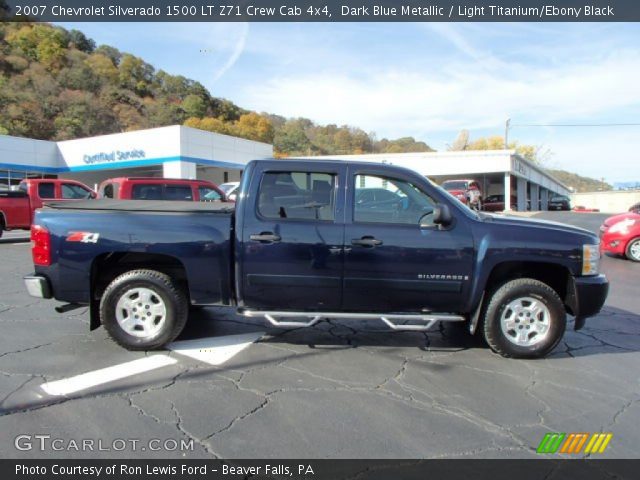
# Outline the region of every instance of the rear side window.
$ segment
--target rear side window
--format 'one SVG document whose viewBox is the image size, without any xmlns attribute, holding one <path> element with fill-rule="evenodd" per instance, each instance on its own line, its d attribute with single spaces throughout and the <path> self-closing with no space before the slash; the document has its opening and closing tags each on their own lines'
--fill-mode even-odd
<svg viewBox="0 0 640 480">
<path fill-rule="evenodd" d="M 89 198 L 90 192 L 86 189 L 78 185 L 73 184 L 63 183 L 61 189 L 61 197 L 64 199 L 84 199 Z"/>
<path fill-rule="evenodd" d="M 192 201 L 193 197 L 192 190 L 190 186 L 168 185 L 165 188 L 163 200 L 179 201 Z"/>
<path fill-rule="evenodd" d="M 43 199 L 51 199 L 55 198 L 55 187 L 54 183 L 50 182 L 44 183 L 38 183 L 38 196 Z"/>
<path fill-rule="evenodd" d="M 162 184 L 153 184 L 149 185 L 141 184 L 133 185 L 131 199 L 146 200 L 162 200 Z"/>
<path fill-rule="evenodd" d="M 261 216 L 272 219 L 312 220 L 333 221 L 335 217 L 335 175 L 321 172 L 270 172 L 263 174 L 258 195 L 258 211 Z"/>
</svg>

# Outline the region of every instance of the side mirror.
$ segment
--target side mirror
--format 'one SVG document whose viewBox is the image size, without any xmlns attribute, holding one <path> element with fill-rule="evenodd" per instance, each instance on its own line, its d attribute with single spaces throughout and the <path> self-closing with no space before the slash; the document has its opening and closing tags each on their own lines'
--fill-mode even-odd
<svg viewBox="0 0 640 480">
<path fill-rule="evenodd" d="M 90 191 L 88 198 L 91 199 L 95 199 L 97 198 L 97 194 L 96 193 L 92 191 L 91 193 Z"/>
<path fill-rule="evenodd" d="M 433 217 L 433 223 L 439 225 L 443 227 L 447 227 L 452 223 L 453 219 L 451 212 L 448 205 L 444 204 L 439 204 L 435 206 Z"/>
</svg>

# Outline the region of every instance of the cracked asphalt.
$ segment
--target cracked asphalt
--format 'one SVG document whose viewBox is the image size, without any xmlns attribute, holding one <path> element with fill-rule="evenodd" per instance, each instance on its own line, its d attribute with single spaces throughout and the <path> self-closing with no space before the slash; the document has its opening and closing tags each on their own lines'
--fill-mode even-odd
<svg viewBox="0 0 640 480">
<path fill-rule="evenodd" d="M 570 324 L 564 340 L 547 359 L 534 361 L 503 359 L 456 327 L 439 327 L 427 333 L 389 331 L 381 322 L 324 321 L 312 328 L 279 330 L 269 328 L 261 321 L 237 317 L 231 310 L 209 309 L 195 311 L 181 339 L 264 331 L 262 339 L 217 368 L 171 352 L 177 364 L 86 390 L 74 396 L 59 398 L 45 395 L 40 384 L 141 358 L 145 353 L 124 351 L 109 340 L 103 329 L 89 333 L 86 308 L 59 315 L 53 311 L 54 302 L 34 300 L 25 293 L 21 278 L 32 268 L 27 244 L 0 243 L 0 423 L 0 457 L 4 458 L 530 458 L 546 432 L 613 432 L 613 438 L 603 458 L 638 458 L 640 453 L 640 299 L 638 295 L 640 265 L 617 258 L 603 258 L 602 269 L 611 280 L 611 292 L 604 311 L 576 333 Z M 65 442 L 91 439 L 111 447 L 116 439 L 139 439 L 136 449 L 85 452 L 45 449 L 17 450 L 13 444 L 17 435 L 47 435 Z M 574 224 L 596 231 L 605 215 L 544 212 L 538 216 Z M 145 447 L 149 439 L 185 441 L 193 449 L 154 452 Z"/>
</svg>

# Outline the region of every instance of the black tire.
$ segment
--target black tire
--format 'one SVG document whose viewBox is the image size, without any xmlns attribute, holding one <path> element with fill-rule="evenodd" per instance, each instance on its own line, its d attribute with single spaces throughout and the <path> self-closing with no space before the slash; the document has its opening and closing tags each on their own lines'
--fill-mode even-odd
<svg viewBox="0 0 640 480">
<path fill-rule="evenodd" d="M 174 340 L 183 330 L 188 317 L 189 305 L 186 295 L 182 290 L 178 288 L 168 275 L 152 270 L 141 269 L 127 272 L 119 276 L 111 282 L 104 292 L 100 304 L 100 315 L 102 323 L 113 340 L 121 346 L 129 350 L 150 350 L 157 349 Z M 157 330 L 144 337 L 144 331 L 137 336 L 126 331 L 121 325 L 116 315 L 116 308 L 120 300 L 126 301 L 125 294 L 130 294 L 140 288 L 152 292 L 152 298 L 148 303 L 153 307 L 154 300 L 163 306 L 165 314 L 161 316 L 162 320 L 154 323 L 158 317 L 149 319 L 151 327 Z M 144 308 L 150 308 L 144 305 L 140 310 L 150 316 Z M 145 316 L 141 314 L 142 320 L 148 320 Z M 124 309 L 124 313 L 131 313 Z"/>
<path fill-rule="evenodd" d="M 626 258 L 632 261 L 636 262 L 640 262 L 640 255 L 636 253 L 632 252 L 632 249 L 636 250 L 636 249 L 640 248 L 640 236 L 631 240 L 628 244 L 626 248 L 625 253 Z"/>
<path fill-rule="evenodd" d="M 546 284 L 537 280 L 528 278 L 523 278 L 509 281 L 493 292 L 489 299 L 488 306 L 484 309 L 483 326 L 484 338 L 492 350 L 504 357 L 523 358 L 540 358 L 545 356 L 553 350 L 563 337 L 566 327 L 566 312 L 562 301 L 556 292 Z M 548 329 L 540 340 L 535 340 L 536 333 L 529 329 L 528 321 L 534 323 L 538 318 L 534 320 L 525 316 L 521 321 L 518 316 L 518 322 L 523 322 L 522 326 L 518 324 L 518 329 L 527 328 L 523 333 L 529 336 L 529 340 L 537 342 L 531 345 L 518 345 L 512 335 L 505 334 L 501 326 L 501 319 L 503 314 L 508 315 L 511 310 L 506 311 L 512 303 L 522 300 L 527 304 L 526 298 L 531 298 L 540 302 L 546 307 L 546 313 L 541 315 L 544 319 L 548 313 Z M 510 330 L 516 337 L 519 333 L 514 330 Z M 511 313 L 516 316 L 515 312 Z"/>
</svg>

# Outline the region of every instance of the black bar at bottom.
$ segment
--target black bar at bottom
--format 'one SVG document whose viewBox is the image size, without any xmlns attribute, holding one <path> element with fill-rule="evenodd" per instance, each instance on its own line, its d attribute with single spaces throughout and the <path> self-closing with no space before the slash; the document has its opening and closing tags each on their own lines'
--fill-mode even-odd
<svg viewBox="0 0 640 480">
<path fill-rule="evenodd" d="M 230 479 L 261 479 L 320 480 L 363 479 L 380 480 L 387 479 L 434 480 L 438 479 L 455 480 L 478 480 L 482 479 L 501 480 L 540 480 L 548 478 L 556 480 L 567 479 L 593 480 L 608 479 L 637 479 L 640 466 L 640 460 L 600 460 L 539 458 L 531 460 L 310 460 L 135 460 L 118 459 L 110 460 L 0 460 L 0 478 L 5 479 L 111 479 L 124 479 L 153 478 L 158 480 L 174 478 L 207 480 Z"/>
</svg>

